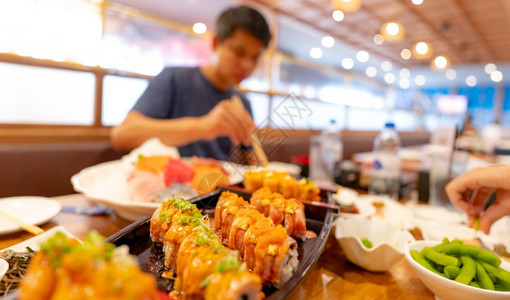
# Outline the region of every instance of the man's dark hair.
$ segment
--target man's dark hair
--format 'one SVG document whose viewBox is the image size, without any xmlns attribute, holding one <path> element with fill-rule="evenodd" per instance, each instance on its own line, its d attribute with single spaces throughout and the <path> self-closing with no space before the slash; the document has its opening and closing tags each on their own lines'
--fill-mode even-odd
<svg viewBox="0 0 510 300">
<path fill-rule="evenodd" d="M 239 28 L 251 34 L 261 41 L 267 49 L 271 36 L 268 25 L 264 17 L 256 10 L 247 6 L 242 5 L 240 6 L 232 7 L 221 13 L 216 22 L 216 34 L 220 42 L 222 42 L 233 34 L 236 29 Z"/>
</svg>

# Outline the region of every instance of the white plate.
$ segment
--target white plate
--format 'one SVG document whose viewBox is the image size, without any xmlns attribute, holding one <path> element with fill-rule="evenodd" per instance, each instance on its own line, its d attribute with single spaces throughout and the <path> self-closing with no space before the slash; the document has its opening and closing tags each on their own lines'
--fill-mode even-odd
<svg viewBox="0 0 510 300">
<path fill-rule="evenodd" d="M 20 219 L 29 224 L 38 225 L 45 223 L 57 215 L 61 211 L 61 206 L 59 202 L 45 197 L 29 196 L 22 196 L 18 197 L 0 198 L 0 210 L 1 210 Z M 6 234 L 22 230 L 19 226 L 4 219 L 0 218 L 0 234 Z"/>
<path fill-rule="evenodd" d="M 411 207 L 411 210 L 415 216 L 424 220 L 434 221 L 440 223 L 453 223 L 458 224 L 465 223 L 467 219 L 465 214 L 458 211 L 451 210 L 444 207 L 439 206 L 427 205 L 415 205 Z"/>
<path fill-rule="evenodd" d="M 56 226 L 46 231 L 39 235 L 35 236 L 31 238 L 9 247 L 0 250 L 0 252 L 7 250 L 11 250 L 15 252 L 25 252 L 27 251 L 26 247 L 30 247 L 32 250 L 37 251 L 40 249 L 40 243 L 47 241 L 51 237 L 57 232 L 61 232 L 70 238 L 78 239 L 73 235 L 67 231 L 64 227 L 60 226 Z M 6 261 L 0 259 L 0 281 L 8 270 L 8 265 Z M 7 268 L 4 270 L 5 266 Z"/>
<path fill-rule="evenodd" d="M 379 203 L 383 203 L 382 209 L 379 212 L 376 208 L 376 212 L 373 217 L 376 218 L 386 220 L 403 229 L 409 230 L 415 228 L 415 223 L 413 219 L 413 214 L 408 208 L 408 207 L 392 199 L 387 196 L 373 195 L 360 195 L 358 200 L 368 203 L 373 206 L 373 202 Z"/>
<path fill-rule="evenodd" d="M 446 237 L 451 240 L 455 239 L 466 240 L 471 240 L 476 238 L 476 231 L 472 228 L 466 227 L 468 226 L 464 224 L 448 223 L 441 223 L 434 221 L 419 220 L 415 220 L 416 225 L 420 230 L 422 234 L 424 240 L 433 241 L 442 241 L 443 238 Z"/>
<path fill-rule="evenodd" d="M 356 216 L 369 217 L 373 216 L 376 212 L 375 207 L 371 203 L 359 199 L 359 194 L 355 190 L 343 187 L 342 187 L 339 194 L 337 193 L 332 194 L 332 198 L 341 206 L 345 206 L 354 205 L 358 209 L 359 213 L 355 214 L 351 213 L 347 213 L 339 212 L 343 216 Z"/>
<path fill-rule="evenodd" d="M 300 166 L 293 164 L 275 161 L 269 161 L 267 165 L 266 169 L 270 170 L 275 171 L 285 172 L 292 176 L 299 176 L 301 173 L 302 168 Z"/>
<path fill-rule="evenodd" d="M 67 237 L 72 238 L 78 240 L 74 235 L 69 232 L 62 226 L 56 226 L 46 231 L 39 235 L 35 236 L 31 238 L 9 247 L 5 248 L 0 251 L 11 250 L 17 252 L 22 252 L 26 251 L 26 247 L 30 247 L 32 250 L 37 251 L 40 249 L 40 244 L 46 241 L 51 237 L 55 235 L 57 232 L 61 232 L 67 236 Z"/>
<path fill-rule="evenodd" d="M 2 280 L 2 279 L 5 274 L 9 269 L 9 265 L 8 262 L 3 259 L 0 259 L 0 280 Z"/>
<path fill-rule="evenodd" d="M 506 252 L 510 252 L 510 216 L 505 216 L 495 222 L 491 227 L 490 231 L 488 235 L 481 231 L 477 231 L 477 235 L 480 239 L 484 246 L 485 246 L 494 252 L 497 245 L 501 245 L 506 248 Z"/>
<path fill-rule="evenodd" d="M 117 160 L 99 164 L 91 167 L 86 168 L 70 178 L 75 191 L 82 193 L 90 199 L 101 203 L 112 208 L 123 218 L 132 221 L 140 219 L 147 215 L 151 214 L 159 207 L 160 203 L 136 202 L 131 200 L 125 174 L 128 170 L 128 166 L 123 160 Z M 249 169 L 250 167 L 227 162 L 223 162 L 223 168 L 229 173 L 230 184 L 236 184 L 244 181 L 244 171 Z"/>
</svg>

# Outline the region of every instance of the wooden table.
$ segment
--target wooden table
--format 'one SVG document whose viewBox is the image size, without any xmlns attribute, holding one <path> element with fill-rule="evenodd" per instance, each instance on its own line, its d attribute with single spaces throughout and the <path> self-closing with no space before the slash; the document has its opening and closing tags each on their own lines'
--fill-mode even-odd
<svg viewBox="0 0 510 300">
<path fill-rule="evenodd" d="M 325 251 L 319 261 L 302 283 L 288 298 L 293 299 L 322 299 L 326 300 L 337 299 L 434 299 L 433 295 L 421 282 L 415 275 L 404 257 L 387 272 L 375 273 L 366 271 L 348 262 L 336 241 L 333 232 L 328 239 Z M 49 222 L 41 226 L 45 230 L 61 225 L 78 238 L 83 239 L 89 231 L 94 230 L 105 236 L 110 236 L 131 223 L 114 215 L 107 215 L 91 216 L 67 213 L 61 213 Z M 79 193 L 53 198 L 60 201 L 63 206 L 90 206 L 94 204 Z M 21 232 L 0 236 L 0 249 L 7 247 L 32 237 L 30 233 Z"/>
</svg>

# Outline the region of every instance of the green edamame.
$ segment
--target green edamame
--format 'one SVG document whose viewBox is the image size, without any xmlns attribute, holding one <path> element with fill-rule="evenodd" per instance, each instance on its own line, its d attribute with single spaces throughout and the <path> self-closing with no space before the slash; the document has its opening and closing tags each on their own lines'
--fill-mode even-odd
<svg viewBox="0 0 510 300">
<path fill-rule="evenodd" d="M 476 273 L 476 265 L 474 260 L 468 256 L 461 256 L 461 260 L 463 265 L 460 273 L 455 279 L 455 281 L 465 284 L 469 284 L 472 280 L 474 277 Z"/>
<path fill-rule="evenodd" d="M 501 259 L 494 254 L 486 250 L 470 245 L 466 245 L 455 243 L 451 243 L 442 246 L 444 253 L 450 255 L 469 256 L 486 262 L 492 265 L 497 266 L 501 265 Z"/>
<path fill-rule="evenodd" d="M 421 253 L 415 250 L 411 250 L 410 253 L 413 258 L 414 259 L 420 264 L 429 270 L 437 274 L 442 276 L 442 274 L 435 269 L 425 258 Z"/>
<path fill-rule="evenodd" d="M 449 266 L 445 266 L 444 271 L 446 275 L 449 279 L 454 279 L 459 275 L 461 270 L 459 267 L 452 265 L 447 265 Z"/>
<path fill-rule="evenodd" d="M 510 272 L 507 271 L 499 267 L 494 266 L 483 261 L 480 262 L 486 271 L 492 274 L 499 279 L 510 284 Z"/>
<path fill-rule="evenodd" d="M 479 284 L 481 288 L 491 290 L 495 290 L 494 284 L 482 265 L 478 262 L 475 262 L 476 266 L 476 276 L 478 280 Z"/>
<path fill-rule="evenodd" d="M 437 264 L 445 266 L 450 265 L 456 265 L 458 264 L 458 260 L 457 258 L 434 250 L 434 249 L 430 247 L 427 247 L 423 248 L 422 253 L 425 257 Z"/>
<path fill-rule="evenodd" d="M 439 275 L 456 281 L 464 284 L 489 290 L 506 291 L 510 291 L 510 272 L 499 267 L 501 263 L 501 259 L 496 255 L 489 251 L 470 245 L 464 245 L 462 241 L 458 240 L 449 241 L 448 238 L 443 238 L 442 243 L 432 247 L 424 247 L 421 251 L 411 250 L 411 255 L 416 261 L 429 270 Z"/>
</svg>

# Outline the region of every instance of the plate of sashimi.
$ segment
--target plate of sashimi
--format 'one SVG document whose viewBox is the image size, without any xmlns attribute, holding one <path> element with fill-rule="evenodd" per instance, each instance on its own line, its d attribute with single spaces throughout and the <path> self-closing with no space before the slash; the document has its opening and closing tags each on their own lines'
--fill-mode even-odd
<svg viewBox="0 0 510 300">
<path fill-rule="evenodd" d="M 173 197 L 180 197 L 188 199 L 207 193 L 215 189 L 217 185 L 230 185 L 242 182 L 244 172 L 252 167 L 207 158 L 191 157 L 180 157 L 179 153 L 176 148 L 164 145 L 157 139 L 151 139 L 119 160 L 107 162 L 86 168 L 71 178 L 74 189 L 78 192 L 82 193 L 90 199 L 101 203 L 114 209 L 118 215 L 130 221 L 134 221 L 153 213 L 164 200 Z"/>
</svg>

